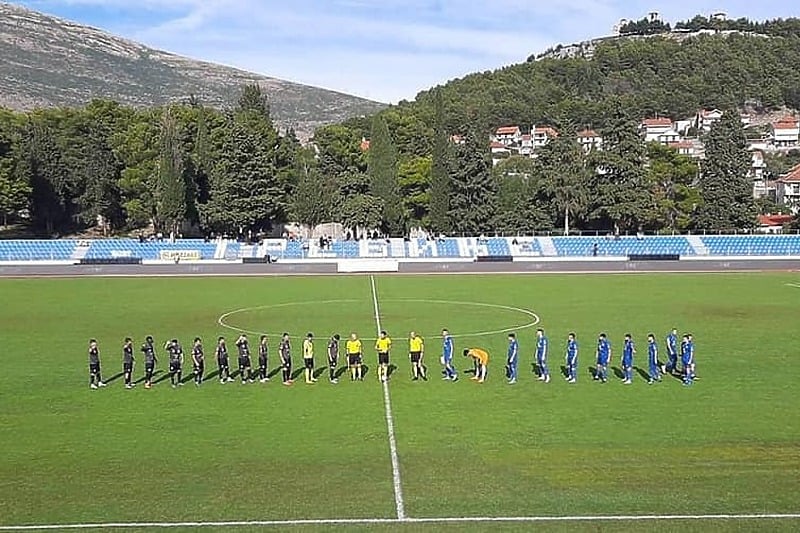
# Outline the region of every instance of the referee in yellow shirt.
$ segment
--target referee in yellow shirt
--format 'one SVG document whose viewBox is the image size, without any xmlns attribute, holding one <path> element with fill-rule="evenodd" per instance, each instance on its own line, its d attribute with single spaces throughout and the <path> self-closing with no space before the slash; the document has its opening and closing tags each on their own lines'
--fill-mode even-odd
<svg viewBox="0 0 800 533">
<path fill-rule="evenodd" d="M 377 373 L 378 379 L 382 382 L 386 382 L 388 379 L 388 370 L 390 358 L 390 353 L 392 342 L 388 336 L 386 331 L 381 331 L 375 345 L 378 356 L 378 368 Z"/>
<path fill-rule="evenodd" d="M 423 340 L 416 332 L 412 331 L 410 334 L 409 343 L 409 355 L 412 366 L 412 380 L 417 381 L 420 377 L 427 382 L 427 377 L 425 367 L 423 363 L 424 351 L 424 344 Z"/>
<path fill-rule="evenodd" d="M 312 333 L 308 333 L 306 338 L 303 343 L 303 355 L 305 370 L 305 380 L 308 385 L 314 383 L 318 380 L 314 376 L 314 356 L 313 335 Z"/>
<path fill-rule="evenodd" d="M 362 366 L 362 344 L 355 332 L 352 332 L 346 344 L 346 353 L 352 381 L 358 380 L 363 381 Z"/>
</svg>

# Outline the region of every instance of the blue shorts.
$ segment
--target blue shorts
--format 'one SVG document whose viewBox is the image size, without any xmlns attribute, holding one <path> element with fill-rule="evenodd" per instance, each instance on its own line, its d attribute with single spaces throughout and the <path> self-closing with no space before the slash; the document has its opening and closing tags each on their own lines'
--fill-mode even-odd
<svg viewBox="0 0 800 533">
<path fill-rule="evenodd" d="M 622 366 L 627 367 L 633 366 L 633 360 L 631 359 L 623 359 L 622 362 Z"/>
</svg>

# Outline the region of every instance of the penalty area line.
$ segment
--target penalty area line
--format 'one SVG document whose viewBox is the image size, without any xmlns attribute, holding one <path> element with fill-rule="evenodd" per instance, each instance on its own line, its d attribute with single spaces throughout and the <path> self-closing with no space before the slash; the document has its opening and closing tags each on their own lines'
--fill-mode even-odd
<svg viewBox="0 0 800 533">
<path fill-rule="evenodd" d="M 484 517 L 372 518 L 271 520 L 172 522 L 122 522 L 33 525 L 0 525 L 0 531 L 11 531 L 107 529 L 168 528 L 207 527 L 250 527 L 254 526 L 273 527 L 312 525 L 358 525 L 381 524 L 394 525 L 414 523 L 421 524 L 515 522 L 523 523 L 546 522 L 600 522 L 655 521 L 760 520 L 800 520 L 800 513 L 774 514 L 764 514 L 722 514 L 670 515 L 604 515 L 548 516 Z"/>
<path fill-rule="evenodd" d="M 393 485 L 397 520 L 402 521 L 406 520 L 405 508 L 403 496 L 398 453 L 397 448 L 388 382 L 383 380 L 382 384 L 385 409 L 385 413 L 391 460 L 393 480 Z M 380 313 L 376 286 L 374 276 L 370 274 L 370 281 L 372 297 L 374 309 L 374 317 L 376 322 L 377 334 L 379 336 L 382 329 L 380 318 Z"/>
</svg>

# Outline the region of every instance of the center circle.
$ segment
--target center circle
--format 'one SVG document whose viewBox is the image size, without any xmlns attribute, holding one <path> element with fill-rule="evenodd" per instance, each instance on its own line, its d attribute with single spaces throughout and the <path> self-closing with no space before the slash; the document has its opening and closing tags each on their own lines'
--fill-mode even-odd
<svg viewBox="0 0 800 533">
<path fill-rule="evenodd" d="M 503 324 L 472 332 L 461 332 L 451 326 L 458 324 L 446 324 L 452 317 L 443 320 L 442 327 L 450 327 L 453 338 L 467 338 L 482 337 L 530 329 L 540 323 L 540 317 L 531 310 L 512 306 L 480 302 L 473 302 L 412 298 L 388 299 L 379 300 L 380 320 L 390 327 L 393 322 L 408 322 L 412 318 L 405 312 L 404 316 L 395 318 L 392 312 L 386 313 L 383 304 L 400 303 L 410 306 L 450 306 L 463 316 L 466 308 L 489 310 L 516 315 L 520 315 L 525 318 Z M 363 305 L 364 301 L 348 299 L 289 302 L 256 306 L 237 309 L 223 313 L 217 320 L 218 325 L 236 332 L 254 335 L 278 336 L 282 333 L 278 331 L 267 332 L 254 330 L 252 326 L 244 327 L 231 318 L 258 311 L 290 309 L 295 307 L 303 309 L 312 306 L 340 306 L 338 311 L 327 312 L 334 315 L 337 320 L 345 320 L 349 304 L 359 304 Z M 363 311 L 359 311 L 359 320 L 364 321 Z M 438 335 L 441 330 L 428 333 L 432 336 Z M 375 338 L 360 337 L 367 342 Z M 483 316 L 478 316 L 474 320 L 482 320 Z M 302 336 L 291 336 L 297 340 Z M 421 328 L 417 330 L 426 336 Z"/>
</svg>

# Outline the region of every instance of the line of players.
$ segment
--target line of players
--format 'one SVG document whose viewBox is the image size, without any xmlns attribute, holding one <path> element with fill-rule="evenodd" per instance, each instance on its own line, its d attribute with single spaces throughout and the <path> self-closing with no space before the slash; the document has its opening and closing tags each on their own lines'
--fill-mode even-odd
<svg viewBox="0 0 800 533">
<path fill-rule="evenodd" d="M 691 333 L 684 335 L 678 352 L 677 330 L 673 329 L 666 337 L 667 364 L 660 363 L 655 335 L 648 334 L 649 383 L 660 381 L 662 374 L 678 372 L 679 354 L 682 365 L 681 374 L 685 385 L 692 385 L 695 376 L 694 345 Z M 269 381 L 269 348 L 267 335 L 262 335 L 258 347 L 258 369 L 253 371 L 249 342 L 246 335 L 240 335 L 236 342 L 239 375 L 242 384 L 253 383 L 257 378 L 262 384 Z M 363 381 L 363 345 L 356 333 L 352 333 L 344 345 L 351 381 Z M 409 334 L 409 355 L 413 380 L 427 380 L 427 369 L 424 363 L 424 341 L 415 331 Z M 163 345 L 168 355 L 170 381 L 173 388 L 182 385 L 184 354 L 182 346 L 176 338 Z M 549 342 L 542 328 L 536 331 L 535 366 L 539 381 L 550 383 L 548 362 Z M 604 383 L 608 381 L 608 366 L 611 361 L 611 345 L 605 333 L 601 333 L 597 343 L 594 379 Z M 381 331 L 375 345 L 378 358 L 377 378 L 383 382 L 388 381 L 392 341 L 386 331 Z M 458 374 L 453 363 L 454 339 L 445 328 L 442 332 L 442 354 L 441 359 L 443 380 L 458 381 Z M 473 380 L 483 384 L 487 376 L 489 353 L 480 348 L 463 349 L 463 355 L 473 361 Z M 147 336 L 140 349 L 143 354 L 145 370 L 145 388 L 152 388 L 157 361 L 155 343 L 152 336 Z M 228 349 L 224 337 L 218 337 L 215 352 L 220 384 L 234 381 L 230 369 Z M 195 385 L 200 386 L 203 382 L 205 371 L 205 354 L 201 338 L 195 337 L 191 352 L 192 372 Z M 292 385 L 292 350 L 289 333 L 283 333 L 279 346 L 283 384 Z M 519 343 L 514 333 L 509 333 L 506 368 L 506 377 L 510 385 L 517 382 L 519 355 Z M 575 333 L 569 333 L 566 345 L 566 378 L 569 383 L 577 383 L 578 345 Z M 96 339 L 90 339 L 89 347 L 90 388 L 95 389 L 106 386 L 101 377 L 99 348 Z M 309 332 L 303 341 L 303 360 L 306 384 L 315 384 L 314 336 Z M 625 384 L 632 383 L 635 346 L 630 334 L 626 334 L 622 350 L 621 363 Z M 124 386 L 129 389 L 133 387 L 134 350 L 132 338 L 126 337 L 122 348 Z M 341 338 L 336 333 L 328 339 L 327 354 L 330 383 L 336 384 Z"/>
<path fill-rule="evenodd" d="M 648 371 L 648 384 L 662 382 L 662 375 L 671 374 L 680 376 L 684 385 L 691 386 L 696 378 L 695 349 L 692 334 L 684 334 L 679 346 L 677 329 L 673 328 L 666 337 L 667 362 L 662 362 L 659 358 L 659 350 L 655 335 L 651 332 L 647 336 Z M 605 333 L 600 333 L 597 342 L 593 379 L 605 384 L 608 380 L 608 368 L 612 360 L 612 350 L 610 341 Z M 535 366 L 539 381 L 550 383 L 550 373 L 548 363 L 549 340 L 541 328 L 536 331 Z M 632 336 L 628 333 L 624 337 L 622 352 L 620 362 L 623 378 L 622 383 L 628 385 L 632 383 L 634 371 L 634 357 L 637 352 Z M 575 333 L 570 332 L 566 344 L 566 379 L 568 383 L 576 384 L 578 373 L 578 358 L 579 348 Z M 519 344 L 515 334 L 511 332 L 508 337 L 508 347 L 506 367 L 506 377 L 509 384 L 515 384 L 517 380 L 519 356 Z M 485 368 L 482 375 L 485 379 Z M 680 360 L 681 365 L 680 370 L 678 364 Z"/>
</svg>

